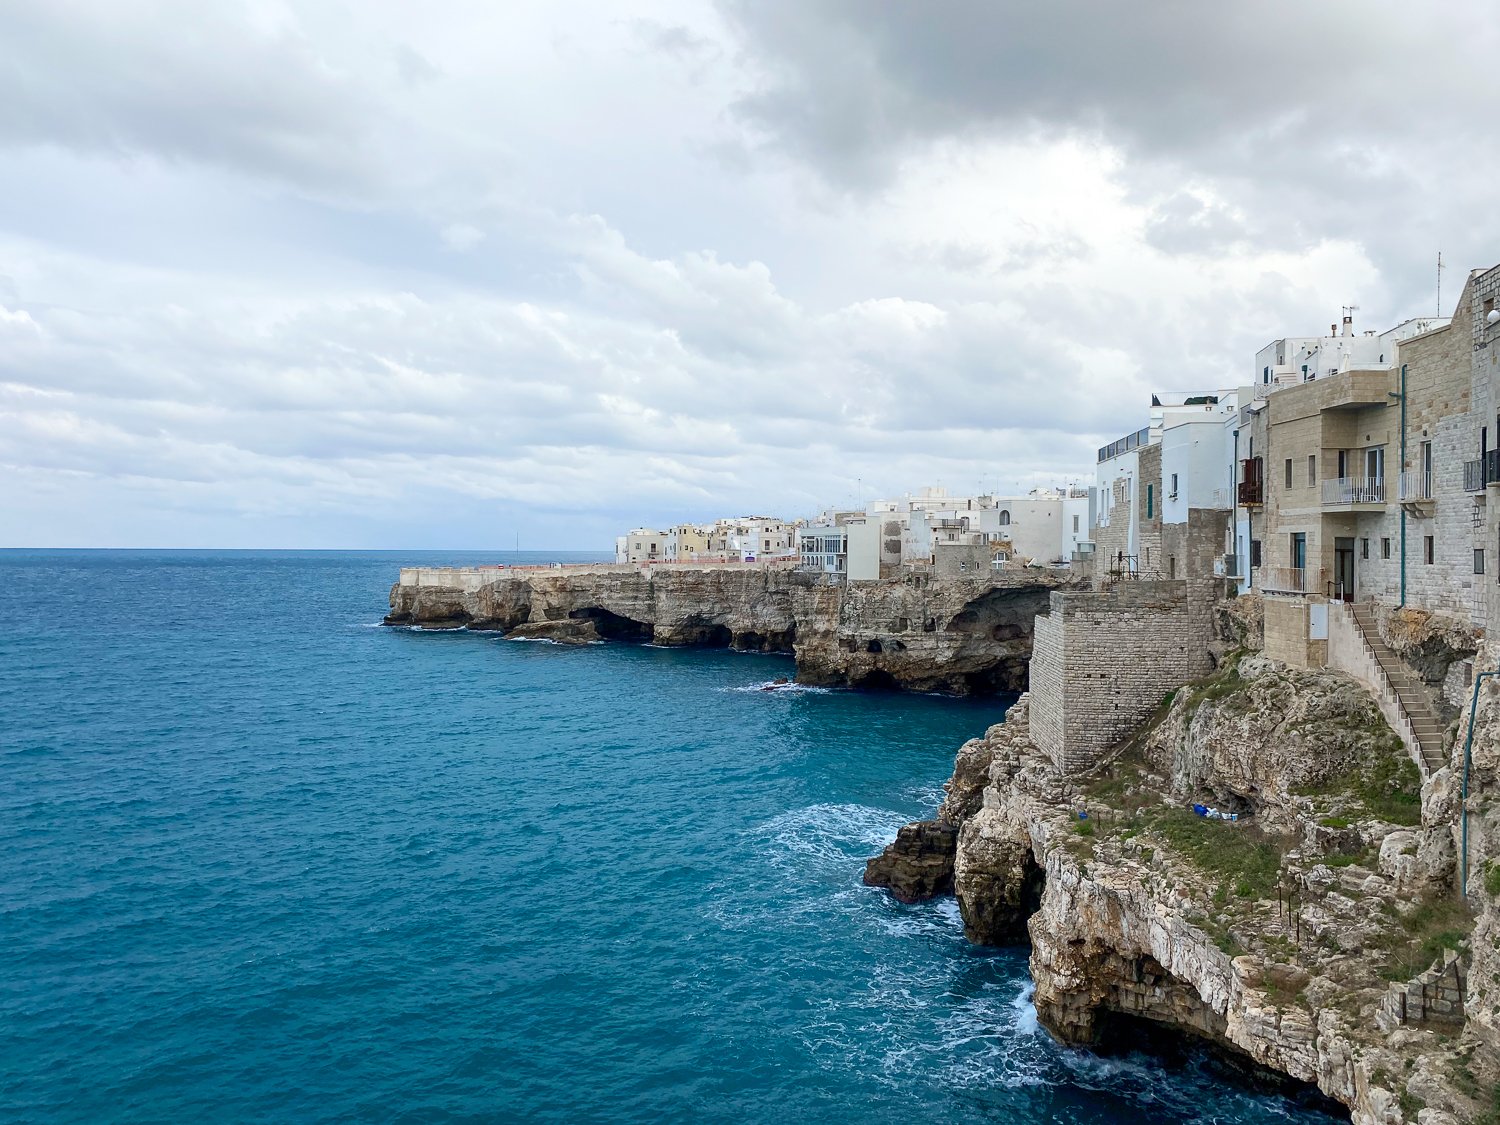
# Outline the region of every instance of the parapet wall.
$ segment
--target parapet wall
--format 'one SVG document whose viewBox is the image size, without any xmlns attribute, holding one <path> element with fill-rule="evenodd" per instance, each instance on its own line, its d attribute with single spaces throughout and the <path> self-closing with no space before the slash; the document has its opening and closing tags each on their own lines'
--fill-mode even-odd
<svg viewBox="0 0 1500 1125">
<path fill-rule="evenodd" d="M 1167 692 L 1212 670 L 1209 649 L 1211 594 L 1195 581 L 1128 582 L 1092 593 L 1052 593 L 1049 616 L 1036 619 L 1031 670 L 1031 732 L 1034 741 L 1061 774 L 1083 773 L 1152 714 Z"/>
</svg>

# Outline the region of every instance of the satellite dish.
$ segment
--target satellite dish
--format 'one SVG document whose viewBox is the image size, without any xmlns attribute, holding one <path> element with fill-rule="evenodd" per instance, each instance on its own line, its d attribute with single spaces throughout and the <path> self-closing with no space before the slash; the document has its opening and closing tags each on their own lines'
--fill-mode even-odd
<svg viewBox="0 0 1500 1125">
<path fill-rule="evenodd" d="M 1489 324 L 1493 324 L 1500 323 L 1500 309 L 1492 309 L 1487 315 L 1486 319 Z"/>
</svg>

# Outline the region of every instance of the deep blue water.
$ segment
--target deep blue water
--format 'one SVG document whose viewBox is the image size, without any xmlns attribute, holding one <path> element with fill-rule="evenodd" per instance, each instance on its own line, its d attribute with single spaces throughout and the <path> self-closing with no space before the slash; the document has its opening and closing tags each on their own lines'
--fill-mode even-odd
<svg viewBox="0 0 1500 1125">
<path fill-rule="evenodd" d="M 1171 1070 L 1145 1059 L 1103 1060 L 1057 1047 L 1034 1025 L 1023 952 L 969 948 L 952 902 L 904 907 L 858 884 L 863 862 L 906 820 L 932 810 L 958 744 L 1001 717 L 1003 703 L 839 693 L 758 693 L 753 685 L 792 671 L 786 658 L 617 646 L 578 648 L 376 628 L 399 563 L 466 561 L 456 554 L 0 552 L 0 763 L 0 1118 L 8 1122 L 910 1122 L 1322 1121 L 1279 1100 L 1226 1088 L 1197 1063 Z"/>
</svg>

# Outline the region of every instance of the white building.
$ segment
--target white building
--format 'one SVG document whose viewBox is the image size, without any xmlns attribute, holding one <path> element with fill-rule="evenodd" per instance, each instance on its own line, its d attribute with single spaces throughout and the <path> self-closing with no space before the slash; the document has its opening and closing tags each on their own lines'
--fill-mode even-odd
<svg viewBox="0 0 1500 1125">
<path fill-rule="evenodd" d="M 1329 336 L 1283 338 L 1272 342 L 1256 352 L 1254 382 L 1257 387 L 1272 389 L 1327 377 L 1352 368 L 1368 369 L 1390 367 L 1396 363 L 1397 344 L 1401 341 L 1447 325 L 1451 317 L 1411 318 L 1382 333 L 1367 331 L 1360 335 L 1354 334 L 1352 308 L 1345 308 L 1341 325 L 1331 323 Z"/>
<path fill-rule="evenodd" d="M 662 531 L 645 528 L 637 528 L 616 539 L 616 563 L 623 564 L 660 561 L 666 558 L 666 534 Z"/>
</svg>

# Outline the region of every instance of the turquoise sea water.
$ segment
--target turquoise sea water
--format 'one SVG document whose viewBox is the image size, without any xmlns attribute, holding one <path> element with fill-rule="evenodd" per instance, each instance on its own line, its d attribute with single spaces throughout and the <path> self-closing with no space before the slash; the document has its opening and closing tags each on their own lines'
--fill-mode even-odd
<svg viewBox="0 0 1500 1125">
<path fill-rule="evenodd" d="M 1201 1059 L 1174 1066 L 1062 1050 L 1037 1029 L 1029 1006 L 1025 951 L 967 947 L 952 901 L 905 907 L 858 883 L 863 864 L 906 820 L 933 810 L 957 746 L 1002 716 L 1004 702 L 820 692 L 762 693 L 754 685 L 793 671 L 787 658 L 616 646 L 579 648 L 376 628 L 401 562 L 464 562 L 462 555 L 61 552 L 0 551 L 0 752 L 0 1118 L 8 1122 L 1030 1122 L 1325 1121 L 1284 1101 L 1226 1086 Z"/>
</svg>

